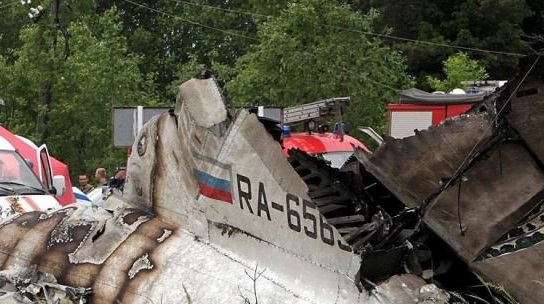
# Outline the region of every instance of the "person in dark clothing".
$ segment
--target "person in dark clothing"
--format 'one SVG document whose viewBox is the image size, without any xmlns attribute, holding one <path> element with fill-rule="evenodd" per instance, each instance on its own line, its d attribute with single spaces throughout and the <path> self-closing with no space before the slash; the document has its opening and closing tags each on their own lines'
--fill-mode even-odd
<svg viewBox="0 0 544 304">
<path fill-rule="evenodd" d="M 109 187 L 119 189 L 122 193 L 126 179 L 126 167 L 122 166 L 123 167 L 117 167 L 113 177 L 109 179 Z"/>
</svg>

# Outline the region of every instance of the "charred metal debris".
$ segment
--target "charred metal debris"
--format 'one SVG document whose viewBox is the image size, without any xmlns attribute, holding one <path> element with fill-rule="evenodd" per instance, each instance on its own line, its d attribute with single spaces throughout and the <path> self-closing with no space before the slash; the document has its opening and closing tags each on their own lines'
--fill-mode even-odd
<svg viewBox="0 0 544 304">
<path fill-rule="evenodd" d="M 91 293 L 91 288 L 73 287 L 59 284 L 54 276 L 48 273 L 40 272 L 34 267 L 28 268 L 17 268 L 9 270 L 0 271 L 0 302 L 5 303 L 45 303 L 49 304 L 60 303 L 88 303 L 88 297 Z"/>
</svg>

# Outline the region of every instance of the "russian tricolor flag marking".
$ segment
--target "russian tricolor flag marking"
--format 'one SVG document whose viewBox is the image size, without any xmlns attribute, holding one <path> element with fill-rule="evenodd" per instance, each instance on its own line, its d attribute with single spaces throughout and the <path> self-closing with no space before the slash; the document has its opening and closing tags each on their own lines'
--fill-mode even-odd
<svg viewBox="0 0 544 304">
<path fill-rule="evenodd" d="M 223 201 L 232 204 L 231 182 L 228 180 L 216 177 L 204 172 L 194 168 L 194 173 L 197 180 L 198 184 L 201 194 L 212 199 Z"/>
</svg>

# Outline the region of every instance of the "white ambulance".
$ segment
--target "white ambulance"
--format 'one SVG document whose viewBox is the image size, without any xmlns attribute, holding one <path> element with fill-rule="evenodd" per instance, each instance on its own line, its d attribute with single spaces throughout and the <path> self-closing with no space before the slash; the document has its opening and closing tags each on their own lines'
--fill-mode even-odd
<svg viewBox="0 0 544 304">
<path fill-rule="evenodd" d="M 0 136 L 0 218 L 5 218 L 13 214 L 22 213 L 32 211 L 46 211 L 58 209 L 62 207 L 53 194 L 61 195 L 65 191 L 64 186 L 64 176 L 52 176 L 51 166 L 48 152 L 45 144 L 38 148 L 37 152 L 37 164 L 24 159 L 10 143 L 5 138 Z M 35 174 L 31 168 L 33 166 L 38 166 L 39 177 Z"/>
</svg>

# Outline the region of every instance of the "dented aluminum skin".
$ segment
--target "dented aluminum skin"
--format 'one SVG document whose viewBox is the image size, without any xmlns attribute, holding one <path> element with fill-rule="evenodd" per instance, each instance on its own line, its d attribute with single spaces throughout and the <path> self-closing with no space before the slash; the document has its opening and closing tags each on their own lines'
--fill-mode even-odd
<svg viewBox="0 0 544 304">
<path fill-rule="evenodd" d="M 445 304 L 447 296 L 439 292 L 424 292 L 437 289 L 416 276 L 401 275 L 369 292 L 360 288 L 358 276 L 361 260 L 344 241 L 336 229 L 329 225 L 309 199 L 306 186 L 281 153 L 281 149 L 254 116 L 245 111 L 228 112 L 214 79 L 193 79 L 181 85 L 174 111 L 155 117 L 146 124 L 134 143 L 133 153 L 128 162 L 128 179 L 123 197 L 112 195 L 105 201 L 103 209 L 75 205 L 53 212 L 32 212 L 13 216 L 0 223 L 0 268 L 34 267 L 55 277 L 60 284 L 92 289 L 90 301 L 96 303 L 234 303 L 240 302 L 283 303 L 414 303 L 439 295 Z"/>
</svg>

